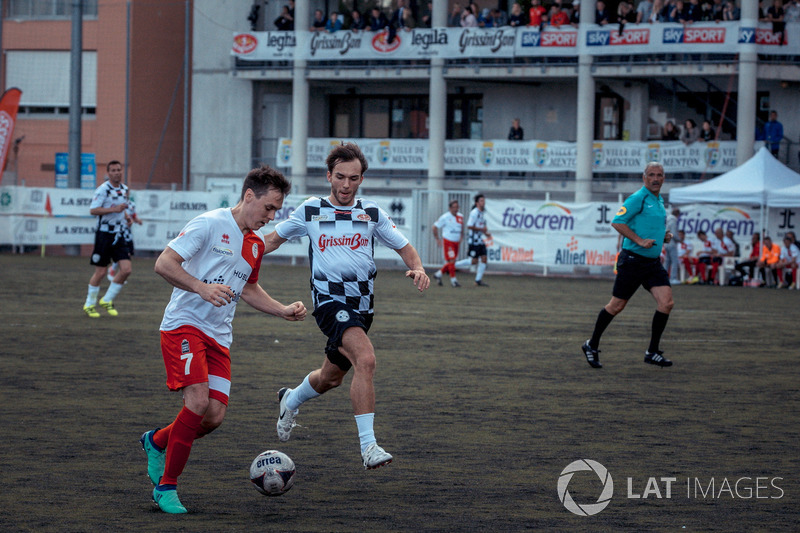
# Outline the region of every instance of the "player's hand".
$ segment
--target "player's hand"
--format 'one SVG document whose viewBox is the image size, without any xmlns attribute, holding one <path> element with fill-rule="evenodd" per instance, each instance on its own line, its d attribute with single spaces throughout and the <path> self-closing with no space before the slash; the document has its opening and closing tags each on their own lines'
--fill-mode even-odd
<svg viewBox="0 0 800 533">
<path fill-rule="evenodd" d="M 652 248 L 655 244 L 655 240 L 653 239 L 643 239 L 640 244 L 640 246 L 647 249 Z"/>
<path fill-rule="evenodd" d="M 289 321 L 301 321 L 305 319 L 307 311 L 304 305 L 300 300 L 289 305 L 284 308 L 283 317 L 284 318 Z"/>
<path fill-rule="evenodd" d="M 405 276 L 413 279 L 414 284 L 420 292 L 426 290 L 430 285 L 430 280 L 424 270 L 420 269 L 421 270 L 410 270 L 406 271 Z"/>
<path fill-rule="evenodd" d="M 216 307 L 219 307 L 230 304 L 235 295 L 230 286 L 219 284 L 204 284 L 198 293 L 204 300 L 212 304 Z"/>
<path fill-rule="evenodd" d="M 670 242 L 673 238 L 673 234 L 670 232 L 666 232 L 664 242 L 666 244 Z"/>
<path fill-rule="evenodd" d="M 118 212 L 117 213 L 125 211 L 127 208 L 128 203 L 121 203 L 111 208 L 113 213 L 114 212 Z"/>
</svg>

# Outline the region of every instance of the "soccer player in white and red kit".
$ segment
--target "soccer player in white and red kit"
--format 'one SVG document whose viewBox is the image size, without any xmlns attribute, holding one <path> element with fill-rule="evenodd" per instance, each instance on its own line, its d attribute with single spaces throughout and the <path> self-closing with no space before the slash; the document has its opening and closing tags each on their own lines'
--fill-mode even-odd
<svg viewBox="0 0 800 533">
<path fill-rule="evenodd" d="M 193 441 L 215 430 L 225 418 L 231 385 L 230 348 L 232 337 L 232 323 L 237 303 L 241 299 L 257 310 L 292 321 L 303 320 L 307 312 L 301 301 L 284 305 L 270 297 L 257 282 L 265 245 L 259 229 L 273 220 L 291 186 L 284 176 L 276 170 L 264 166 L 251 171 L 244 180 L 240 201 L 232 208 L 220 208 L 198 216 L 189 222 L 175 239 L 170 242 L 156 261 L 155 271 L 175 287 L 160 326 L 162 352 L 167 374 L 167 386 L 174 391 L 182 390 L 184 406 L 172 423 L 163 429 L 151 430 L 142 435 L 141 443 L 148 456 L 148 473 L 155 486 L 152 496 L 162 511 L 175 514 L 187 512 L 177 496 L 177 480 L 187 462 Z"/>
<path fill-rule="evenodd" d="M 314 316 L 320 329 L 328 338 L 323 365 L 309 374 L 296 388 L 281 388 L 278 393 L 279 416 L 276 428 L 280 441 L 288 440 L 301 404 L 339 385 L 350 369 L 354 370 L 350 391 L 350 396 L 359 436 L 363 464 L 366 469 L 378 468 L 392 461 L 392 456 L 377 444 L 374 432 L 375 393 L 373 383 L 376 360 L 374 349 L 367 335 L 373 319 L 374 281 L 377 271 L 373 256 L 376 239 L 398 253 L 408 268 L 405 275 L 411 278 L 420 292 L 428 288 L 430 282 L 417 252 L 382 209 L 373 201 L 355 197 L 368 166 L 366 159 L 358 146 L 352 143 L 344 143 L 333 148 L 326 159 L 328 181 L 332 187 L 328 197 L 311 197 L 265 238 L 267 254 L 291 238 L 308 236 Z"/>
<path fill-rule="evenodd" d="M 459 211 L 459 204 L 457 200 L 452 200 L 449 204 L 449 209 L 447 213 L 442 214 L 432 227 L 433 234 L 436 241 L 443 246 L 445 265 L 434 274 L 438 284 L 442 286 L 442 274 L 446 272 L 451 277 L 451 285 L 454 287 L 460 287 L 456 274 L 455 262 L 459 252 L 460 243 L 464 235 L 464 217 Z"/>
</svg>

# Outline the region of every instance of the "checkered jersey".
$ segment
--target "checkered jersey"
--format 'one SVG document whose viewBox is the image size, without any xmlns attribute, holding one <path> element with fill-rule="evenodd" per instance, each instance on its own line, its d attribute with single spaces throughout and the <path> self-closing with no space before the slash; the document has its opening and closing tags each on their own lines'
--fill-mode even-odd
<svg viewBox="0 0 800 533">
<path fill-rule="evenodd" d="M 127 202 L 128 194 L 128 187 L 122 182 L 119 187 L 115 187 L 108 181 L 106 181 L 95 190 L 95 192 L 89 209 L 102 208 L 109 208 Z M 98 222 L 97 231 L 121 235 L 126 225 L 124 212 L 116 212 L 98 216 Z"/>
<path fill-rule="evenodd" d="M 311 288 L 315 309 L 333 300 L 343 303 L 362 313 L 374 313 L 374 281 L 377 271 L 373 257 L 375 239 L 393 249 L 397 250 L 407 245 L 408 241 L 392 222 L 388 214 L 372 201 L 357 198 L 353 206 L 341 207 L 332 205 L 327 199 L 315 197 L 309 199 L 296 209 L 289 218 L 276 226 L 276 230 L 281 239 L 309 236 L 309 256 L 311 267 Z"/>
<path fill-rule="evenodd" d="M 470 212 L 470 215 L 468 221 L 468 227 L 473 226 L 473 227 L 482 228 L 476 231 L 469 229 L 468 240 L 468 245 L 477 245 L 484 244 L 484 232 L 486 229 L 486 224 L 484 212 L 476 207 Z"/>
<path fill-rule="evenodd" d="M 132 242 L 132 224 L 124 223 L 123 228 L 121 234 L 125 242 Z M 131 219 L 135 219 L 136 215 L 136 209 L 135 204 L 132 199 L 128 201 L 128 206 L 125 212 Z"/>
</svg>

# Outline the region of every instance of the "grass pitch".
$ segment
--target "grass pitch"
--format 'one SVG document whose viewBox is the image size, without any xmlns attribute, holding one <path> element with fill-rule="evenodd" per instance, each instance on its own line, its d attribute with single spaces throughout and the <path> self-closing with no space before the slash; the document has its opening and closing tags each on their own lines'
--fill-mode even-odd
<svg viewBox="0 0 800 533">
<path fill-rule="evenodd" d="M 579 349 L 610 294 L 612 281 L 488 275 L 489 288 L 474 288 L 469 273 L 461 273 L 462 289 L 434 286 L 420 295 L 400 271 L 381 270 L 376 281 L 376 319 L 370 336 L 378 354 L 376 435 L 395 459 L 393 464 L 372 472 L 363 471 L 348 395 L 349 382 L 302 407 L 291 441 L 280 444 L 275 433 L 277 388 L 295 385 L 322 361 L 325 340 L 312 318 L 294 324 L 260 314 L 241 303 L 234 321 L 233 384 L 227 420 L 216 432 L 196 442 L 178 488 L 189 515 L 165 516 L 150 502 L 151 487 L 138 439 L 143 431 L 168 424 L 181 408 L 181 395 L 167 391 L 157 331 L 171 288 L 152 272 L 153 259 L 134 259 L 134 273 L 115 303 L 121 316 L 90 320 L 81 310 L 91 269 L 86 258 L 3 255 L 0 321 L 0 399 L 2 406 L 0 521 L 1 531 L 524 531 L 751 531 L 796 531 L 800 520 L 798 465 L 800 454 L 798 332 L 800 291 L 694 286 L 675 287 L 675 306 L 661 346 L 676 365 L 664 370 L 642 363 L 655 302 L 641 289 L 607 330 L 601 346 L 604 369 L 590 369 Z M 604 464 L 614 483 L 613 499 L 595 516 L 575 516 L 560 503 L 556 486 L 563 468 L 581 458 Z M 258 453 L 272 447 L 288 453 L 298 465 L 294 489 L 279 498 L 264 498 L 249 484 L 248 467 Z M 263 265 L 260 284 L 279 301 L 309 300 L 308 267 Z M 569 494 L 580 504 L 595 503 L 603 485 L 593 472 L 577 472 L 569 484 Z"/>
</svg>

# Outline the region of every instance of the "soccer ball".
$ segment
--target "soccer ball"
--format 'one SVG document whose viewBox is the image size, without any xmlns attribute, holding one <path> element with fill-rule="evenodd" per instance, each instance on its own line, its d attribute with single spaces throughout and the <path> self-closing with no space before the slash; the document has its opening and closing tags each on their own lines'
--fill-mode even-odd
<svg viewBox="0 0 800 533">
<path fill-rule="evenodd" d="M 283 494 L 292 488 L 294 482 L 295 468 L 294 462 L 285 454 L 276 450 L 267 450 L 258 455 L 251 464 L 250 469 L 250 478 L 256 489 L 261 493 L 267 496 L 278 496 Z"/>
</svg>

